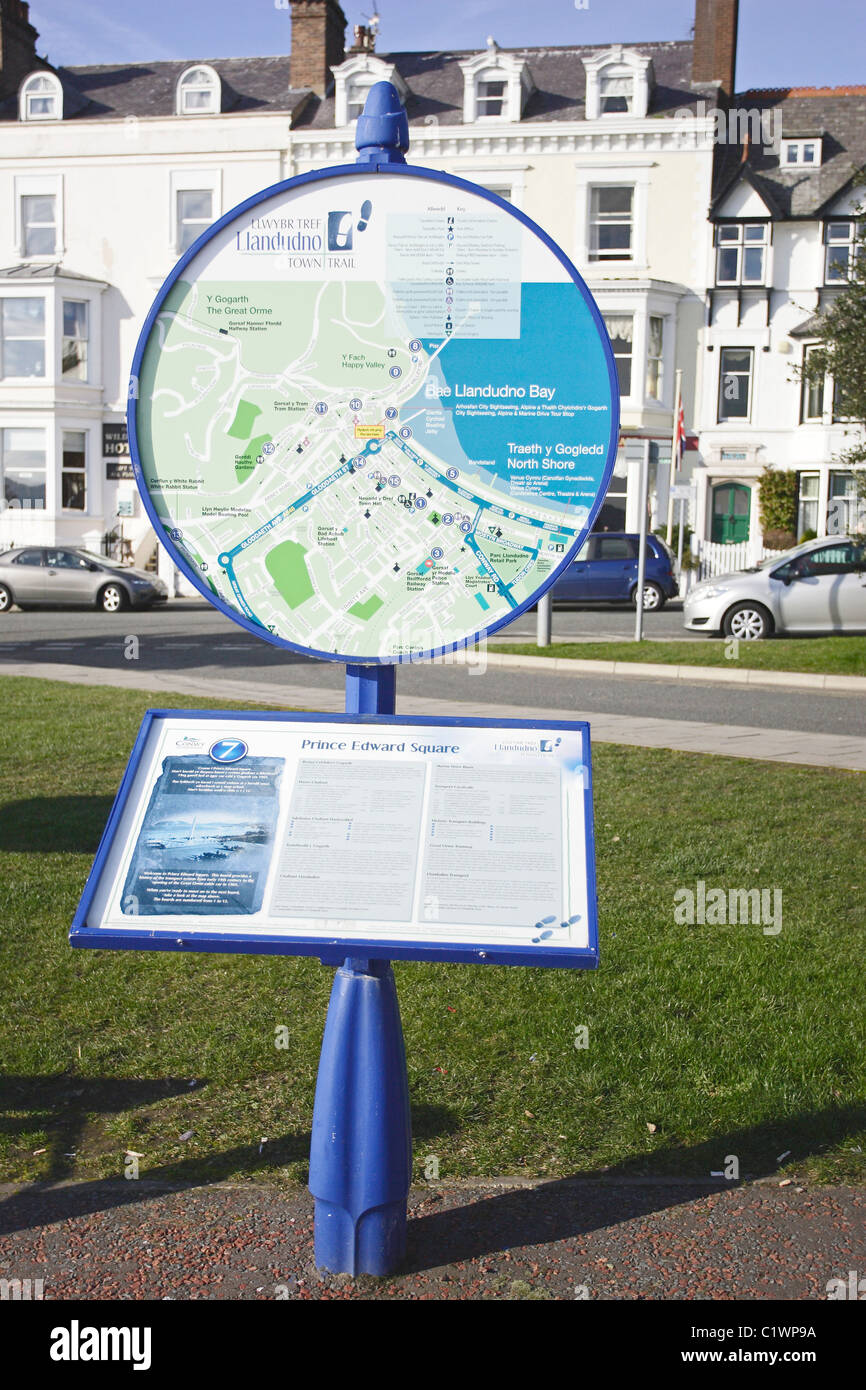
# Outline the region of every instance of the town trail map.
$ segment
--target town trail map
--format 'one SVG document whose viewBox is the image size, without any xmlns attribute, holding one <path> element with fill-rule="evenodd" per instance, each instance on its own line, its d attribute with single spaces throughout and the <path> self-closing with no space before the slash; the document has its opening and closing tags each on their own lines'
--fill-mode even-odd
<svg viewBox="0 0 866 1390">
<path fill-rule="evenodd" d="M 611 352 L 583 291 L 547 243 L 508 211 L 470 190 L 418 176 L 388 177 L 359 172 L 284 188 L 240 212 L 205 243 L 164 295 L 131 386 L 137 476 L 174 551 L 196 582 L 272 639 L 341 661 L 397 661 L 448 650 L 509 619 L 572 554 L 606 478 L 617 427 Z"/>
</svg>

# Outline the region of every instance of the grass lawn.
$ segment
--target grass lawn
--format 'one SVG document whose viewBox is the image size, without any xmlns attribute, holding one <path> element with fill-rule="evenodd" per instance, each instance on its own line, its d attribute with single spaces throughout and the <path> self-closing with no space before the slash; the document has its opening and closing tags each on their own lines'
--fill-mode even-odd
<svg viewBox="0 0 866 1390">
<path fill-rule="evenodd" d="M 856 1181 L 866 1176 L 866 1015 L 863 1008 L 863 778 L 853 773 L 603 745 L 594 753 L 602 968 L 596 973 L 517 968 L 406 964 L 396 966 L 409 1061 L 418 1178 L 429 1155 L 438 1156 L 440 1176 L 594 1173 L 708 1176 L 735 1153 L 743 1176 L 784 1170 L 817 1181 Z M 0 1176 L 3 1180 L 121 1177 L 125 1149 L 139 1152 L 141 1178 L 304 1181 L 318 1053 L 332 974 L 314 959 L 72 951 L 66 934 L 141 715 L 159 696 L 15 678 L 0 681 L 5 716 L 0 727 L 0 978 L 2 982 Z M 784 925 L 776 937 L 755 926 L 680 926 L 674 922 L 673 893 L 702 879 L 709 886 L 782 888 Z M 288 1027 L 289 1050 L 275 1049 L 275 1029 Z M 574 1046 L 578 1026 L 589 1027 L 589 1048 Z M 175 706 L 202 706 L 201 698 L 172 697 Z"/>
<path fill-rule="evenodd" d="M 728 640 L 682 641 L 649 640 L 641 642 L 612 641 L 581 643 L 557 643 L 543 649 L 529 643 L 513 644 L 490 644 L 490 651 L 555 658 L 658 663 L 681 665 L 717 666 L 728 670 L 749 669 L 866 676 L 866 637 L 836 636 L 820 638 L 785 639 L 739 642 L 735 658 Z"/>
</svg>

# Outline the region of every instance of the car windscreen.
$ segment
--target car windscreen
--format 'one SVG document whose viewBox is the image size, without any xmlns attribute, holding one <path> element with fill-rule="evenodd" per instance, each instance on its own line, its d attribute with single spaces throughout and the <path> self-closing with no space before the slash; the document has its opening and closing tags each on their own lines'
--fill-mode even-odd
<svg viewBox="0 0 866 1390">
<path fill-rule="evenodd" d="M 120 562 L 106 556 L 100 555 L 84 550 L 76 551 L 77 554 L 82 556 L 92 563 L 96 563 L 107 568 L 116 568 L 120 569 L 125 568 Z"/>
</svg>

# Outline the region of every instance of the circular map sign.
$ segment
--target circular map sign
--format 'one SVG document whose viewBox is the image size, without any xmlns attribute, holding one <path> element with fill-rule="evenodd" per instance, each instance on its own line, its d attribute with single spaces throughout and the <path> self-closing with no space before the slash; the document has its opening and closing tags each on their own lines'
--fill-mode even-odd
<svg viewBox="0 0 866 1390">
<path fill-rule="evenodd" d="M 407 165 L 370 173 L 350 167 L 300 177 L 263 192 L 220 219 L 176 266 L 150 312 L 136 352 L 130 389 L 129 432 L 137 480 L 158 536 L 203 594 L 238 622 L 278 645 L 341 661 L 394 663 L 450 650 L 508 622 L 534 602 L 575 554 L 604 496 L 617 447 L 618 419 L 615 364 L 597 308 L 570 262 L 534 224 L 499 199 L 461 180 Z"/>
</svg>

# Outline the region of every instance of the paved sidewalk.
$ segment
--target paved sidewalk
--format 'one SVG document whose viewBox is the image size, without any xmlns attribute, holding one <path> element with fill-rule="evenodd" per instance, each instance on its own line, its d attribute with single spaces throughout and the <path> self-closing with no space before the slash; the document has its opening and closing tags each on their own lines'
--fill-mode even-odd
<svg viewBox="0 0 866 1390">
<path fill-rule="evenodd" d="M 79 1183 L 49 1188 L 4 1188 L 0 1205 L 0 1272 L 4 1278 L 43 1279 L 45 1299 L 367 1300 L 588 1300 L 827 1299 L 827 1281 L 866 1269 L 866 1192 L 860 1189 L 751 1186 L 720 1189 L 717 1184 L 566 1179 L 512 1187 L 504 1183 L 414 1189 L 410 1197 L 409 1250 L 404 1273 L 384 1280 L 319 1274 L 313 1260 L 312 1200 L 306 1191 L 285 1193 L 260 1185 L 148 1190 L 143 1182 Z"/>
<path fill-rule="evenodd" d="M 581 709 L 579 717 L 590 722 L 592 741 L 696 752 L 866 772 L 866 737 L 767 729 L 738 725 L 592 712 Z M 324 713 L 343 711 L 343 691 L 290 683 L 257 685 L 249 681 L 196 677 L 174 672 L 92 668 L 52 663 L 2 663 L 3 675 L 33 677 L 81 684 L 145 690 L 164 697 L 169 705 L 172 692 L 225 700 L 227 708 L 240 701 L 250 701 L 285 709 L 309 709 Z M 533 706 L 532 710 L 508 705 L 430 699 L 400 694 L 398 683 L 397 713 L 415 715 L 554 720 L 568 718 L 567 711 Z"/>
</svg>

